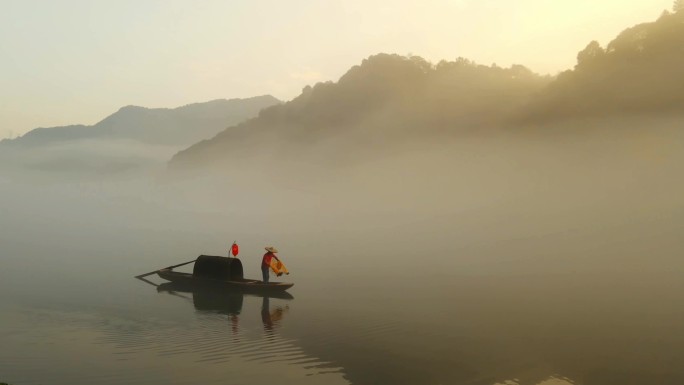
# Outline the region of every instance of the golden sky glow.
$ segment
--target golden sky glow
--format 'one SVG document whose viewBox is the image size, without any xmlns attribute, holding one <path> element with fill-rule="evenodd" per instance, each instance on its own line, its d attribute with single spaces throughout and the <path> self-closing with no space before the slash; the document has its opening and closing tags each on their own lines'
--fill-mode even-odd
<svg viewBox="0 0 684 385">
<path fill-rule="evenodd" d="M 409 0 L 283 1 L 181 1 L 177 0 L 137 1 L 26 1 L 0 0 L 0 138 L 17 136 L 35 127 L 95 123 L 122 106 L 132 104 L 150 107 L 171 107 L 219 98 L 246 97 L 269 93 L 285 101 L 297 95 L 302 87 L 319 81 L 336 80 L 350 67 L 370 55 L 381 52 L 418 55 L 432 61 L 465 57 L 483 64 L 506 66 L 516 63 L 525 65 L 537 72 L 553 74 L 573 66 L 577 52 L 593 39 L 605 44 L 628 26 L 656 19 L 662 11 L 671 7 L 671 0 L 567 0 L 489 0 L 413 1 Z"/>
</svg>

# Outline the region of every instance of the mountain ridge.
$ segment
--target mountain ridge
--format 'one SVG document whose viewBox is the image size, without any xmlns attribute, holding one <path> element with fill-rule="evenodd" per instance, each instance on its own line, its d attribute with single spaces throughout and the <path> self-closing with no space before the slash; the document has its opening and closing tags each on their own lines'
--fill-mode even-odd
<svg viewBox="0 0 684 385">
<path fill-rule="evenodd" d="M 216 99 L 205 102 L 193 103 L 173 108 L 151 108 L 133 105 L 124 106 L 93 125 L 84 125 L 80 124 L 64 126 L 36 128 L 19 137 L 0 141 L 0 145 L 18 147 L 33 147 L 77 140 L 90 139 L 130 139 L 150 144 L 179 145 L 187 145 L 212 136 L 225 128 L 254 116 L 263 108 L 282 103 L 272 95 L 262 95 L 248 98 Z M 193 125 L 193 130 L 188 130 L 188 125 Z"/>
<path fill-rule="evenodd" d="M 521 128 L 543 124 L 558 124 L 564 121 L 591 118 L 679 113 L 678 107 L 684 104 L 684 17 L 684 10 L 673 13 L 665 11 L 656 21 L 639 24 L 624 31 L 604 48 L 594 41 L 577 55 L 577 66 L 555 77 L 541 76 L 520 65 L 505 68 L 480 65 L 464 58 L 433 64 L 420 57 L 391 54 L 379 54 L 371 56 L 351 68 L 335 82 L 329 81 L 305 87 L 300 95 L 288 102 L 262 110 L 258 117 L 224 130 L 211 139 L 199 142 L 175 154 L 169 163 L 171 169 L 218 164 L 221 159 L 227 161 L 247 148 L 259 148 L 262 153 L 286 146 L 298 149 L 289 153 L 303 156 L 322 141 L 346 136 L 346 149 L 336 148 L 335 151 L 347 152 L 365 147 L 381 146 L 393 139 L 407 136 L 422 137 L 515 127 Z"/>
</svg>

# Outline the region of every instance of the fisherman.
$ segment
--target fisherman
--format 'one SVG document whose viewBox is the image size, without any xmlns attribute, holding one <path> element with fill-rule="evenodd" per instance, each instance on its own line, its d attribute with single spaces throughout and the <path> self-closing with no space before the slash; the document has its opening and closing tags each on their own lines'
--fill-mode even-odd
<svg viewBox="0 0 684 385">
<path fill-rule="evenodd" d="M 265 248 L 266 252 L 264 255 L 262 261 L 261 267 L 263 278 L 263 282 L 268 283 L 269 281 L 269 273 L 270 265 L 272 258 L 274 258 L 279 261 L 278 257 L 275 255 L 279 251 L 275 248 L 271 246 Z"/>
</svg>

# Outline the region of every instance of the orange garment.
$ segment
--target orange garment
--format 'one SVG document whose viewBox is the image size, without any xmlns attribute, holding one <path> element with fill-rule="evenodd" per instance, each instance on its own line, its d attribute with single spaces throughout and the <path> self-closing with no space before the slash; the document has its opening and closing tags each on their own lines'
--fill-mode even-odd
<svg viewBox="0 0 684 385">
<path fill-rule="evenodd" d="M 276 259 L 277 260 L 271 260 L 270 267 L 273 272 L 278 276 L 282 275 L 283 273 L 286 274 L 290 274 L 285 266 L 281 261 Z"/>
</svg>

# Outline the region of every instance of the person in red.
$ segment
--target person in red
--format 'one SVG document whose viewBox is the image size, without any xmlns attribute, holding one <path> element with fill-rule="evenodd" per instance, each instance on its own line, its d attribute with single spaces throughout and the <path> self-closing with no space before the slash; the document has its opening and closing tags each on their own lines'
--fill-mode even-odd
<svg viewBox="0 0 684 385">
<path fill-rule="evenodd" d="M 274 258 L 279 261 L 278 257 L 275 254 L 279 252 L 276 248 L 269 246 L 264 249 L 268 252 L 263 256 L 261 267 L 263 278 L 263 282 L 268 283 L 269 281 L 269 273 L 270 265 L 272 258 Z"/>
</svg>

